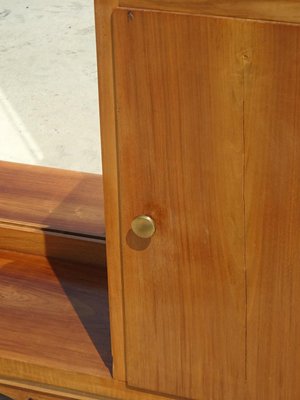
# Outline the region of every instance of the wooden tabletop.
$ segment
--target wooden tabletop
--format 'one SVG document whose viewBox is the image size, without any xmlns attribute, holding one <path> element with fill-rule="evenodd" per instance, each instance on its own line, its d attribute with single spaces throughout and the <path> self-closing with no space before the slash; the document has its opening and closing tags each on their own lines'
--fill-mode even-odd
<svg viewBox="0 0 300 400">
<path fill-rule="evenodd" d="M 101 175 L 70 171 L 58 169 L 5 162 L 0 162 L 0 221 L 8 221 L 36 227 L 46 230 L 104 238 L 105 234 L 103 202 L 102 179 Z"/>
</svg>

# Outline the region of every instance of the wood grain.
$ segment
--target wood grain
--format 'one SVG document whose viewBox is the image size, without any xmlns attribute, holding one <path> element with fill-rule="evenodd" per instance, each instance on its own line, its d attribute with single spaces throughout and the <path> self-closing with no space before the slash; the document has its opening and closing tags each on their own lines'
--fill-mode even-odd
<svg viewBox="0 0 300 400">
<path fill-rule="evenodd" d="M 113 16 L 113 41 L 114 45 L 120 188 L 126 339 L 126 359 L 127 381 L 131 386 L 193 399 L 242 399 L 245 371 L 245 269 L 244 261 L 243 140 L 243 78 L 244 58 L 242 42 L 243 24 L 229 20 L 151 12 L 116 10 Z M 156 220 L 157 230 L 151 241 L 139 240 L 130 229 L 131 219 L 140 214 L 148 214 Z"/>
<path fill-rule="evenodd" d="M 114 89 L 111 26 L 111 17 L 113 10 L 118 6 L 118 0 L 95 0 L 95 11 L 96 33 L 99 80 L 100 113 L 101 125 L 101 134 L 103 177 L 105 212 L 105 218 L 106 224 L 109 228 L 106 233 L 109 295 L 111 329 L 113 360 L 114 358 L 113 373 L 114 377 L 125 382 L 125 364 L 124 359 L 125 355 L 124 334 L 123 296 L 120 245 L 119 204 L 117 161 L 117 152 Z"/>
<path fill-rule="evenodd" d="M 119 5 L 122 7 L 142 9 L 159 10 L 197 14 L 204 14 L 216 16 L 221 16 L 274 21 L 293 23 L 300 24 L 300 3 L 296 0 L 208 0 L 120 0 Z"/>
<path fill-rule="evenodd" d="M 60 387 L 55 387 L 44 384 L 43 385 L 30 382 L 21 381 L 13 379 L 9 380 L 0 377 L 0 394 L 2 389 L 4 393 L 16 393 L 16 400 L 19 400 L 18 396 L 24 396 L 16 392 L 23 391 L 32 394 L 32 400 L 37 400 L 54 397 L 58 398 L 80 400 L 102 400 L 102 395 L 104 400 L 114 400 L 118 399 L 123 400 L 166 400 L 171 398 L 140 391 L 135 391 L 129 388 L 122 382 L 111 379 L 107 380 L 103 380 L 98 377 L 87 377 L 81 374 L 71 374 L 67 377 L 65 372 L 62 372 L 62 377 L 60 380 L 57 372 L 56 377 L 59 382 L 63 379 L 68 383 L 68 389 Z M 44 373 L 43 378 L 49 381 L 53 376 L 45 374 Z M 80 387 L 82 391 L 77 390 Z M 26 372 L 28 373 L 28 368 Z"/>
<path fill-rule="evenodd" d="M 41 257 L 10 252 L 0 251 L 0 291 L 1 295 L 0 310 L 1 317 L 0 322 L 0 374 L 4 374 L 5 359 L 16 360 L 34 364 L 38 366 L 46 366 L 60 370 L 73 371 L 101 377 L 110 378 L 111 359 L 108 311 L 107 279 L 105 270 L 97 265 L 84 265 L 48 259 Z"/>
<path fill-rule="evenodd" d="M 6 386 L 0 385 L 0 396 L 4 395 L 11 399 L 16 400 L 54 400 L 65 399 L 65 397 L 63 396 L 55 396 L 47 394 L 40 392 L 18 388 L 17 388 L 10 386 Z"/>
<path fill-rule="evenodd" d="M 10 220 L 45 230 L 65 232 L 104 238 L 105 236 L 102 179 L 101 175 L 70 171 L 52 168 L 41 167 L 5 162 L 0 162 L 0 220 Z"/>
<path fill-rule="evenodd" d="M 283 25 L 259 24 L 249 24 L 248 45 L 252 50 L 248 72 L 245 82 L 245 128 L 247 161 L 245 198 L 246 203 L 248 291 L 248 374 L 249 400 L 295 400 L 300 398 L 300 251 L 300 186 L 299 182 L 300 170 L 300 27 Z"/>
<path fill-rule="evenodd" d="M 14 251 L 64 260 L 77 263 L 106 265 L 106 248 L 104 240 L 82 236 L 78 236 L 41 230 L 39 224 L 35 227 L 13 223 L 9 221 L 2 221 L 0 224 L 0 249 Z"/>
<path fill-rule="evenodd" d="M 70 393 L 62 391 L 55 390 L 43 387 L 37 387 L 28 389 L 24 387 L 17 387 L 10 385 L 0 385 L 0 396 L 2 394 L 14 400 L 57 400 L 62 399 L 90 400 L 94 399 L 101 400 L 113 400 L 112 398 L 95 396 L 89 396 L 76 393 Z M 27 386 L 26 384 L 21 386 Z"/>
</svg>

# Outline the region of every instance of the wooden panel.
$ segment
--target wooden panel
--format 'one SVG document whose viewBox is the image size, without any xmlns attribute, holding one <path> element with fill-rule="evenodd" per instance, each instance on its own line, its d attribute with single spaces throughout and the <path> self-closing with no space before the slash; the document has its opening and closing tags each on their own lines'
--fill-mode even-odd
<svg viewBox="0 0 300 400">
<path fill-rule="evenodd" d="M 106 380 L 96 377 L 85 376 L 81 374 L 70 374 L 68 376 L 64 370 L 60 375 L 58 370 L 53 375 L 53 371 L 45 370 L 45 368 L 41 368 L 41 372 L 45 381 L 51 381 L 56 374 L 57 381 L 64 382 L 63 385 L 68 388 L 50 386 L 15 380 L 9 380 L 0 378 L 0 391 L 7 394 L 12 393 L 16 393 L 16 400 L 23 400 L 22 393 L 17 394 L 17 392 L 23 391 L 31 394 L 32 400 L 36 400 L 45 399 L 53 397 L 78 400 L 103 400 L 111 400 L 166 400 L 171 398 L 139 391 L 135 391 L 129 388 L 122 382 L 117 381 L 113 379 Z M 27 375 L 30 369 L 30 366 L 26 370 Z M 79 387 L 81 391 L 77 391 Z"/>
<path fill-rule="evenodd" d="M 244 56 L 241 42 L 242 23 L 229 20 L 161 13 L 119 10 L 114 13 L 113 18 L 119 161 L 126 340 L 126 357 L 127 379 L 130 386 L 196 399 L 242 399 L 245 372 L 245 294 L 243 173 L 243 76 Z M 157 231 L 151 241 L 139 240 L 130 229 L 131 219 L 142 213 L 150 214 L 156 221 Z"/>
<path fill-rule="evenodd" d="M 3 400 L 1 396 L 2 395 L 4 395 L 11 399 L 16 400 L 56 400 L 63 399 L 66 397 L 61 397 L 53 396 L 39 392 L 36 392 L 13 387 L 9 386 L 4 386 L 0 385 L 0 398 Z"/>
<path fill-rule="evenodd" d="M 24 387 L 29 385 L 20 385 L 19 387 L 8 385 L 0 385 L 0 398 L 2 399 L 1 395 L 7 396 L 14 400 L 61 400 L 65 399 L 82 400 L 90 400 L 94 399 L 101 400 L 114 400 L 110 397 L 91 396 L 78 393 L 66 392 L 62 391 L 52 390 L 46 387 L 33 387 L 29 389 Z"/>
<path fill-rule="evenodd" d="M 106 224 L 109 228 L 106 233 L 109 295 L 111 329 L 112 345 L 112 351 L 114 360 L 113 371 L 114 378 L 125 381 L 124 344 L 123 309 L 123 293 L 121 276 L 120 239 L 118 184 L 117 168 L 115 112 L 112 55 L 111 28 L 111 17 L 113 10 L 118 4 L 118 0 L 94 0 L 95 10 L 96 34 L 99 78 L 99 87 L 101 130 L 102 157 L 105 210 L 105 218 Z"/>
<path fill-rule="evenodd" d="M 0 220 L 10 220 L 37 227 L 46 230 L 69 232 L 98 237 L 105 237 L 102 182 L 102 176 L 98 175 L 57 169 L 5 162 L 0 162 Z"/>
<path fill-rule="evenodd" d="M 247 252 L 248 286 L 248 359 L 249 399 L 295 400 L 300 398 L 300 253 L 300 80 L 300 27 L 257 23 L 249 26 L 249 41 L 248 46 L 252 48 L 249 71 L 245 80 L 245 127 L 247 158 L 246 179 Z"/>
<path fill-rule="evenodd" d="M 0 322 L 0 375 L 4 373 L 5 358 L 68 371 L 73 371 L 103 377 L 110 378 L 111 359 L 108 311 L 107 280 L 105 270 L 97 265 L 83 265 L 47 259 L 43 257 L 0 251 L 0 291 L 1 295 L 0 310 L 1 317 Z"/>
<path fill-rule="evenodd" d="M 9 385 L 0 385 L 0 397 L 2 400 L 1 394 L 5 395 L 14 400 L 55 400 L 66 399 L 91 400 L 96 398 L 93 397 L 76 393 L 70 393 L 62 391 L 59 391 L 43 387 L 35 388 L 35 390 L 18 387 L 14 387 Z M 106 398 L 97 396 L 97 400 L 113 400 L 112 398 L 104 397 Z"/>
<path fill-rule="evenodd" d="M 41 230 L 39 226 L 35 228 L 7 222 L 0 222 L 0 249 L 14 251 L 60 259 L 73 262 L 87 264 L 91 263 L 105 265 L 106 261 L 105 241 L 100 239 L 91 238 L 82 236 L 75 236 L 67 234 L 57 233 Z"/>
<path fill-rule="evenodd" d="M 300 23 L 300 3 L 296 0 L 268 0 L 264 1 L 258 0 L 120 0 L 120 6 L 127 7 L 157 10 L 173 11 L 177 11 L 196 14 L 204 14 L 220 16 L 235 17 L 251 19 L 256 19 L 287 22 L 294 23 Z"/>
</svg>

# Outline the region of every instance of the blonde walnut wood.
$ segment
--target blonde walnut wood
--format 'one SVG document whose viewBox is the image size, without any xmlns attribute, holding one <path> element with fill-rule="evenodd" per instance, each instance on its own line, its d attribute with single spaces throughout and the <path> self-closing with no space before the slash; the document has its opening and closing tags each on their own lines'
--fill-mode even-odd
<svg viewBox="0 0 300 400">
<path fill-rule="evenodd" d="M 40 392 L 31 391 L 10 386 L 6 386 L 0 385 L 0 398 L 3 394 L 13 400 L 54 400 L 65 399 L 65 397 L 61 396 L 53 396 Z"/>
<path fill-rule="evenodd" d="M 57 233 L 46 230 L 41 230 L 40 225 L 36 227 L 14 223 L 2 220 L 0 223 L 0 248 L 4 250 L 8 250 L 49 257 L 79 263 L 90 264 L 88 263 L 105 265 L 106 261 L 106 252 L 105 241 L 100 239 L 89 238 L 82 236 L 76 236 L 68 234 Z"/>
<path fill-rule="evenodd" d="M 248 46 L 251 50 L 245 82 L 245 106 L 246 164 L 246 185 L 245 189 L 247 244 L 246 252 L 248 276 L 248 399 L 263 400 L 298 400 L 300 396 L 300 268 L 300 113 L 300 27 L 274 24 L 250 24 L 248 30 Z"/>
<path fill-rule="evenodd" d="M 14 221 L 24 225 L 33 226 L 42 230 L 47 230 L 85 235 L 104 238 L 105 234 L 104 221 L 102 175 L 70 171 L 58 169 L 5 162 L 0 162 L 0 221 Z"/>
<path fill-rule="evenodd" d="M 116 12 L 114 18 L 114 39 L 119 146 L 123 260 L 124 276 L 128 381 L 133 385 L 193 398 L 229 398 L 295 400 L 299 398 L 299 324 L 298 311 L 300 303 L 299 248 L 299 125 L 298 106 L 300 95 L 299 65 L 300 27 L 295 25 L 146 12 L 129 9 Z M 226 340 L 226 346 L 237 362 L 245 362 L 246 369 L 240 366 L 236 379 L 245 384 L 236 395 L 224 369 L 218 376 L 228 380 L 219 392 L 216 382 L 211 385 L 224 356 L 228 368 L 228 359 L 220 349 L 222 339 L 209 344 L 214 339 L 210 312 L 218 318 L 213 324 L 223 336 L 227 325 L 220 327 L 229 304 L 224 296 L 218 307 L 218 287 L 223 297 L 230 285 L 229 275 L 238 289 L 234 292 L 239 312 L 237 319 L 231 309 L 228 319 L 244 327 L 245 340 L 243 353 L 242 339 Z M 142 242 L 131 236 L 129 227 L 132 216 L 140 213 L 151 213 L 158 222 L 156 235 L 150 242 Z M 213 248 L 232 256 L 229 260 L 214 264 L 215 259 L 222 260 L 220 253 L 214 257 Z M 209 377 L 202 376 L 199 364 L 202 355 L 206 361 L 206 373 L 211 372 Z M 218 368 L 213 367 L 213 353 L 204 355 L 207 348 L 218 353 Z M 246 267 L 247 298 L 240 272 Z M 200 227 L 209 226 L 207 239 L 201 239 Z M 212 238 L 217 231 L 226 239 L 226 245 Z M 138 359 L 148 361 L 138 371 L 134 367 Z M 227 336 L 238 333 L 236 327 L 232 326 Z M 211 252 L 203 252 L 207 242 Z M 214 282 L 214 290 L 209 291 L 210 282 Z M 241 322 L 247 316 L 247 328 Z M 228 275 L 221 275 L 229 265 Z M 192 377 L 195 372 L 201 385 Z M 198 322 L 202 312 L 204 324 Z M 190 379 L 186 385 L 184 371 Z M 209 206 L 207 215 L 202 211 Z"/>
<path fill-rule="evenodd" d="M 111 15 L 120 2 L 96 0 L 97 39 L 99 52 L 102 135 L 108 250 L 108 259 L 114 379 L 111 374 L 111 360 L 95 351 L 95 337 L 105 342 L 104 351 L 109 351 L 109 324 L 93 314 L 107 312 L 107 280 L 105 270 L 99 265 L 69 263 L 37 256 L 0 251 L 0 390 L 18 400 L 50 400 L 55 398 L 85 400 L 105 398 L 140 400 L 168 399 L 162 393 L 193 399 L 298 400 L 300 396 L 299 376 L 299 245 L 299 154 L 300 149 L 298 105 L 300 96 L 299 63 L 300 26 L 217 17 L 217 15 L 276 20 L 299 23 L 299 4 L 291 1 L 235 1 L 181 1 L 121 0 L 119 5 L 131 7 L 117 10 L 113 17 L 113 54 L 112 48 Z M 47 223 L 31 220 L 30 226 L 23 226 L 24 209 L 16 207 L 22 218 L 15 215 L 0 224 L 0 237 L 7 247 L 20 238 L 20 244 L 46 256 L 41 231 Z M 143 213 L 154 215 L 158 231 L 150 241 L 136 240 L 129 228 L 133 217 Z M 76 245 L 76 237 L 68 236 L 58 251 L 54 237 L 51 255 Z M 86 225 L 74 224 L 70 218 L 70 231 Z M 145 7 L 149 11 L 136 11 L 134 7 Z M 160 8 L 163 12 L 151 12 L 151 8 Z M 193 14 L 214 14 L 213 18 Z M 11 203 L 8 196 L 2 205 Z M 20 192 L 21 198 L 25 192 L 25 185 Z M 172 10 L 186 14 L 164 12 Z M 124 347 L 126 337 L 126 364 Z"/>
<path fill-rule="evenodd" d="M 243 119 L 243 23 L 225 19 L 178 15 L 169 13 L 118 10 L 113 13 L 113 38 L 118 142 L 120 206 L 124 291 L 127 382 L 132 386 L 191 399 L 241 399 L 244 392 L 245 362 L 245 292 L 243 170 L 244 162 Z M 150 215 L 156 222 L 156 233 L 151 239 L 143 240 L 134 235 L 130 228 L 132 219 L 139 214 Z"/>
<path fill-rule="evenodd" d="M 118 5 L 118 0 L 95 0 L 95 11 L 96 33 L 98 65 L 99 75 L 99 90 L 101 122 L 101 133 L 103 176 L 105 218 L 107 229 L 106 235 L 108 270 L 108 281 L 109 289 L 112 350 L 114 360 L 113 371 L 114 378 L 125 381 L 125 364 L 124 359 L 125 355 L 124 338 L 123 290 L 122 283 L 121 258 L 120 250 L 119 201 L 118 182 L 117 159 L 117 145 L 116 136 L 115 113 L 114 83 L 113 76 L 113 63 L 111 34 L 111 16 L 113 11 Z"/>
<path fill-rule="evenodd" d="M 50 367 L 57 370 L 73 371 L 101 377 L 110 378 L 111 361 L 108 310 L 107 279 L 105 269 L 99 265 L 75 264 L 42 257 L 4 251 L 0 251 L 0 291 L 1 295 L 0 312 L 1 316 L 0 323 L 0 374 L 5 375 L 5 360 L 10 360 Z"/>
<path fill-rule="evenodd" d="M 300 24 L 300 3 L 296 0 L 120 0 L 119 5 L 122 7 L 142 9 L 158 10 L 174 12 L 181 12 L 195 14 L 203 14 L 215 16 L 235 17 L 247 19 L 265 20 Z"/>
<path fill-rule="evenodd" d="M 63 259 L 76 262 L 105 264 L 105 239 L 102 185 L 102 175 L 92 174 L 6 162 L 0 162 L 0 249 L 9 250 Z"/>
<path fill-rule="evenodd" d="M 98 379 L 93 381 L 93 383 L 87 381 L 84 376 L 74 375 L 70 381 L 69 389 L 56 387 L 44 384 L 42 385 L 34 384 L 29 382 L 14 380 L 8 380 L 0 377 L 0 394 L 1 390 L 8 395 L 11 393 L 15 393 L 15 395 L 19 396 L 18 392 L 21 391 L 32 394 L 32 400 L 39 400 L 39 396 L 49 398 L 59 398 L 77 400 L 158 400 L 166 400 L 171 398 L 140 391 L 135 391 L 127 387 L 124 383 L 113 380 L 107 381 L 106 383 Z M 80 385 L 83 391 L 73 390 L 74 380 L 78 380 L 77 387 Z M 62 378 L 66 378 L 64 374 Z"/>
</svg>

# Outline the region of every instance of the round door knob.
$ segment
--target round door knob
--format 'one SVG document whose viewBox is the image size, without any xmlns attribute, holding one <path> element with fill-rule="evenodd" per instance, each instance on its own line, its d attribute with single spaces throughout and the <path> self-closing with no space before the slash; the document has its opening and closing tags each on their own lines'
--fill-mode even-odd
<svg viewBox="0 0 300 400">
<path fill-rule="evenodd" d="M 154 234 L 156 229 L 154 220 L 150 217 L 146 215 L 140 215 L 133 219 L 131 226 L 132 230 L 138 237 L 147 239 L 152 237 Z"/>
</svg>

